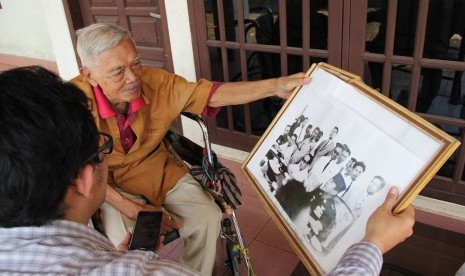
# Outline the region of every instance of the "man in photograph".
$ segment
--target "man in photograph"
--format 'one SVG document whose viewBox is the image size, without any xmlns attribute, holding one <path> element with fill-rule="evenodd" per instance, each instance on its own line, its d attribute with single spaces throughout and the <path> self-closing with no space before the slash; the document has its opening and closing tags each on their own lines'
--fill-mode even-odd
<svg viewBox="0 0 465 276">
<path fill-rule="evenodd" d="M 337 135 L 339 131 L 339 128 L 335 126 L 331 131 L 327 140 L 325 140 L 321 141 L 319 145 L 315 148 L 313 155 L 314 156 L 314 160 L 317 160 L 319 157 L 327 155 L 333 150 L 336 145 L 334 139 Z"/>
<path fill-rule="evenodd" d="M 269 186 L 271 192 L 273 193 L 283 185 L 283 181 L 288 177 L 288 170 L 287 166 L 283 163 L 282 159 L 282 155 L 280 151 L 277 151 L 277 144 L 274 144 L 272 148 L 267 152 L 265 162 L 262 169 L 261 169 L 264 173 L 266 179 L 267 179 Z"/>
<path fill-rule="evenodd" d="M 288 142 L 289 137 L 290 125 L 286 125 L 282 134 L 278 137 L 276 141 L 280 146 Z"/>
<path fill-rule="evenodd" d="M 352 167 L 352 168 L 349 173 L 343 173 L 342 175 L 346 184 L 347 189 L 346 189 L 339 194 L 341 198 L 346 194 L 360 175 L 366 171 L 366 166 L 363 162 L 359 161 L 357 161 Z"/>
<path fill-rule="evenodd" d="M 293 164 L 300 162 L 300 161 L 305 155 L 309 154 L 315 145 L 320 134 L 320 129 L 321 128 L 318 127 L 314 128 L 311 135 L 303 140 L 302 142 L 298 143 L 297 142 L 297 147 L 293 153 L 292 154 L 289 161 L 290 164 L 295 163 Z"/>
<path fill-rule="evenodd" d="M 350 209 L 355 219 L 361 215 L 363 206 L 367 199 L 382 190 L 386 186 L 386 182 L 384 178 L 376 174 L 370 181 L 367 185 L 356 185 L 353 187 L 346 193 L 341 197 Z"/>
<path fill-rule="evenodd" d="M 309 154 L 306 154 L 298 164 L 292 164 L 288 165 L 288 177 L 283 181 L 284 185 L 277 190 L 275 196 L 281 206 L 292 220 L 303 208 L 307 205 L 308 201 L 303 183 L 308 176 L 309 163 L 311 159 Z"/>
<path fill-rule="evenodd" d="M 307 221 L 307 226 L 310 230 L 306 235 L 306 237 L 316 250 L 322 252 L 326 249 L 322 245 L 330 233 L 335 223 L 336 214 L 335 203 L 334 199 L 338 193 L 346 189 L 345 183 L 343 179 L 340 175 L 337 175 L 330 179 L 312 192 L 308 193 L 309 203 L 309 215 Z"/>
<path fill-rule="evenodd" d="M 306 117 L 304 117 L 304 119 L 298 127 L 294 130 L 294 134 L 298 135 L 297 136 L 297 141 L 300 142 L 304 139 L 306 132 L 307 129 L 309 124 L 309 119 Z M 311 124 L 310 127 L 311 129 Z"/>
<path fill-rule="evenodd" d="M 304 183 L 307 191 L 310 192 L 333 177 L 342 170 L 342 163 L 349 154 L 350 156 L 350 150 L 347 145 L 336 143 L 335 148 L 331 152 L 329 156 L 322 156 L 315 162 L 311 161 L 310 168 L 308 179 Z"/>
<path fill-rule="evenodd" d="M 295 134 L 293 134 L 288 137 L 288 141 L 280 146 L 281 152 L 283 156 L 283 162 L 288 165 L 289 165 L 289 161 L 292 154 L 296 149 L 297 147 L 296 141 L 297 137 Z"/>
</svg>

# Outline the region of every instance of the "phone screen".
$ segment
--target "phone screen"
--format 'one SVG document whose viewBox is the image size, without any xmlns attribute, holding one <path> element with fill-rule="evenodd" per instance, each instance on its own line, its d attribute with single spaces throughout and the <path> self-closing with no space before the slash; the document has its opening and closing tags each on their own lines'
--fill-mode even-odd
<svg viewBox="0 0 465 276">
<path fill-rule="evenodd" d="M 159 211 L 140 211 L 136 220 L 135 226 L 132 235 L 129 247 L 129 250 L 135 250 L 137 249 L 151 251 L 156 251 L 158 247 L 160 231 L 161 227 L 163 212 Z"/>
</svg>

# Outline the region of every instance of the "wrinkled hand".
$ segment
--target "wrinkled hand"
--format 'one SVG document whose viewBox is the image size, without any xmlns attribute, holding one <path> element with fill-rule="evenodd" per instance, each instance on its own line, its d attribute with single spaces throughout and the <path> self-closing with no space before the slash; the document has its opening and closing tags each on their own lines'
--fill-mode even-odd
<svg viewBox="0 0 465 276">
<path fill-rule="evenodd" d="M 305 73 L 298 73 L 292 75 L 283 77 L 279 77 L 277 80 L 276 89 L 276 95 L 281 98 L 286 99 L 290 96 L 292 91 L 297 87 L 306 84 L 310 82 L 310 78 L 309 77 L 305 77 Z"/>
<path fill-rule="evenodd" d="M 415 222 L 414 213 L 414 209 L 410 204 L 402 213 L 396 214 L 392 214 L 392 209 L 398 196 L 398 188 L 392 187 L 389 191 L 384 203 L 376 209 L 374 213 L 370 217 L 367 223 L 365 236 L 363 240 L 374 244 L 378 247 L 383 254 L 391 249 L 399 243 L 402 242 L 413 234 L 413 226 Z"/>
<path fill-rule="evenodd" d="M 162 221 L 161 234 L 166 234 L 164 233 L 170 232 L 175 229 L 179 229 L 181 228 L 181 224 L 171 219 L 170 214 L 165 211 L 163 211 L 163 217 Z M 162 211 L 161 207 L 156 207 L 152 205 L 133 202 L 134 204 L 132 208 L 132 216 L 130 216 L 131 219 L 136 220 L 138 212 L 143 211 Z"/>
</svg>

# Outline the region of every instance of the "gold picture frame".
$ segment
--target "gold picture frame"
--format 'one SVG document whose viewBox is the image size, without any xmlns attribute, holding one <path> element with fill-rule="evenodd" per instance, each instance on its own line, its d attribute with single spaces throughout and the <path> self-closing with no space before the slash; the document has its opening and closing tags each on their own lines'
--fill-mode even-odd
<svg viewBox="0 0 465 276">
<path fill-rule="evenodd" d="M 349 246 L 362 239 L 369 215 L 383 202 L 389 187 L 397 185 L 401 194 L 394 208 L 394 212 L 400 212 L 408 206 L 460 144 L 457 140 L 420 117 L 362 82 L 360 77 L 325 63 L 320 63 L 311 67 L 306 74 L 311 77 L 310 83 L 296 88 L 240 168 L 257 192 L 261 201 L 276 224 L 312 275 L 323 275 L 332 269 Z"/>
</svg>

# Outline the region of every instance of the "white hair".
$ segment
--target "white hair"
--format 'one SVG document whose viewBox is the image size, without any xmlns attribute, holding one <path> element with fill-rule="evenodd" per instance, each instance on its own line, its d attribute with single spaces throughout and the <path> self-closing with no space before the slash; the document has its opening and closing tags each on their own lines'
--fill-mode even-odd
<svg viewBox="0 0 465 276">
<path fill-rule="evenodd" d="M 127 39 L 131 40 L 134 43 L 131 33 L 127 30 L 117 25 L 108 23 L 96 23 L 76 31 L 77 39 L 77 51 L 80 58 L 81 62 L 84 67 L 93 67 L 97 65 L 97 56 L 101 53 L 119 44 L 122 40 Z"/>
</svg>

